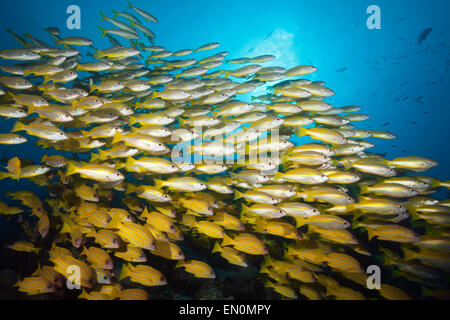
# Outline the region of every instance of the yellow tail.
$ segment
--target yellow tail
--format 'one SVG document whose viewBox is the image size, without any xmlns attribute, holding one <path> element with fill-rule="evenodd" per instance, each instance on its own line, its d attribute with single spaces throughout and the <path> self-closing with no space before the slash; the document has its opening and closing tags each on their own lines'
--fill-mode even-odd
<svg viewBox="0 0 450 320">
<path fill-rule="evenodd" d="M 216 242 L 215 242 L 214 246 L 211 252 L 211 253 L 220 252 L 221 250 L 221 248 L 218 241 Z"/>
<path fill-rule="evenodd" d="M 123 136 L 124 135 L 119 132 L 116 132 L 113 137 L 113 139 L 111 143 L 114 144 L 120 142 Z"/>
<path fill-rule="evenodd" d="M 406 248 L 402 248 L 404 256 L 404 260 L 408 261 L 411 260 L 415 259 L 416 257 L 416 252 L 410 250 Z"/>
<path fill-rule="evenodd" d="M 154 178 L 155 187 L 158 189 L 162 189 L 160 188 L 164 187 L 165 182 L 163 180 L 155 179 Z"/>
<path fill-rule="evenodd" d="M 294 219 L 296 223 L 296 227 L 298 228 L 306 224 L 306 223 L 305 219 L 301 217 L 295 216 Z"/>
<path fill-rule="evenodd" d="M 119 281 L 129 276 L 131 271 L 129 267 L 124 263 L 122 266 L 121 273 L 119 279 Z"/>
<path fill-rule="evenodd" d="M 77 174 L 78 168 L 73 162 L 69 161 L 68 160 L 67 167 L 66 176 L 75 174 L 76 172 Z"/>
<path fill-rule="evenodd" d="M 377 236 L 375 230 L 370 228 L 367 228 L 368 234 L 368 238 L 370 241 L 373 237 Z"/>
<path fill-rule="evenodd" d="M 11 132 L 15 132 L 24 130 L 26 129 L 26 125 L 22 123 L 19 121 L 17 121 L 13 127 L 11 131 Z"/>
<path fill-rule="evenodd" d="M 299 128 L 298 136 L 300 137 L 308 135 L 308 130 L 306 128 L 302 127 Z"/>
<path fill-rule="evenodd" d="M 224 235 L 223 240 L 221 246 L 224 247 L 222 246 L 232 245 L 234 243 L 233 239 L 232 239 L 227 235 L 224 232 Z"/>
<path fill-rule="evenodd" d="M 234 200 L 236 200 L 242 197 L 243 194 L 239 191 L 237 190 L 235 191 Z"/>
</svg>

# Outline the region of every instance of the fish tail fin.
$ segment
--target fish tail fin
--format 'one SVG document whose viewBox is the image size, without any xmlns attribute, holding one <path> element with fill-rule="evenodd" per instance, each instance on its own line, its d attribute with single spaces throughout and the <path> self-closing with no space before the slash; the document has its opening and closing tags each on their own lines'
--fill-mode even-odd
<svg viewBox="0 0 450 320">
<path fill-rule="evenodd" d="M 17 121 L 14 125 L 11 131 L 11 132 L 15 132 L 25 130 L 26 126 L 26 125 L 19 121 Z"/>
<path fill-rule="evenodd" d="M 129 124 L 132 125 L 138 122 L 138 118 L 135 116 L 129 116 Z"/>
<path fill-rule="evenodd" d="M 71 229 L 68 223 L 67 222 L 63 222 L 63 224 L 62 228 L 59 232 L 62 234 L 63 233 L 70 233 Z"/>
<path fill-rule="evenodd" d="M 113 137 L 111 144 L 114 144 L 120 142 L 122 137 L 123 137 L 123 134 L 120 132 L 116 132 Z"/>
<path fill-rule="evenodd" d="M 112 10 L 114 14 L 113 19 L 115 19 L 118 15 L 120 13 L 115 10 Z"/>
<path fill-rule="evenodd" d="M 94 161 L 94 162 L 102 159 L 99 158 L 101 158 L 100 153 L 96 154 L 98 153 L 92 153 L 91 156 L 90 161 Z M 100 151 L 99 149 L 98 151 Z"/>
<path fill-rule="evenodd" d="M 242 204 L 242 214 L 247 214 L 249 211 L 248 205 L 247 207 L 245 204 Z"/>
<path fill-rule="evenodd" d="M 179 260 L 176 264 L 175 268 L 176 268 L 185 267 L 183 266 L 187 263 L 185 261 L 181 260 Z"/>
<path fill-rule="evenodd" d="M 164 181 L 159 179 L 154 179 L 155 186 L 157 189 L 161 189 L 164 185 Z"/>
<path fill-rule="evenodd" d="M 237 190 L 235 192 L 234 200 L 236 200 L 242 197 L 243 194 L 241 194 L 243 193 Z"/>
<path fill-rule="evenodd" d="M 127 1 L 128 5 L 127 8 L 131 9 L 135 8 L 134 7 L 130 1 L 128 0 Z"/>
<path fill-rule="evenodd" d="M 288 161 L 289 157 L 290 156 L 286 153 L 283 153 L 281 156 L 281 163 L 286 163 Z"/>
<path fill-rule="evenodd" d="M 301 217 L 295 216 L 294 219 L 296 223 L 296 227 L 298 228 L 306 224 L 306 219 L 305 219 Z"/>
<path fill-rule="evenodd" d="M 83 248 L 81 254 L 82 255 L 87 255 L 88 254 L 88 250 L 87 250 L 86 246 L 83 246 Z"/>
<path fill-rule="evenodd" d="M 211 252 L 211 253 L 220 252 L 221 250 L 221 248 L 219 243 L 218 241 L 216 242 L 215 243 Z"/>
<path fill-rule="evenodd" d="M 359 223 L 361 222 L 355 219 L 352 219 L 351 225 L 351 229 L 364 228 L 364 226 Z"/>
<path fill-rule="evenodd" d="M 115 229 L 117 228 L 121 225 L 121 221 L 119 215 L 113 215 L 112 218 L 105 228 L 111 229 Z"/>
<path fill-rule="evenodd" d="M 181 117 L 179 118 L 178 119 L 180 127 L 184 127 L 185 125 L 185 119 L 184 119 Z"/>
<path fill-rule="evenodd" d="M 413 251 L 409 249 L 403 247 L 402 249 L 404 257 L 405 258 L 403 259 L 407 261 L 412 260 L 416 258 L 416 252 Z"/>
<path fill-rule="evenodd" d="M 107 30 L 99 26 L 97 26 L 102 32 L 102 37 L 105 37 L 106 36 Z"/>
<path fill-rule="evenodd" d="M 447 181 L 441 181 L 437 183 L 436 182 L 436 186 L 448 188 L 446 189 L 450 189 L 450 180 L 445 180 Z M 433 188 L 434 180 L 431 184 Z"/>
<path fill-rule="evenodd" d="M 412 206 L 408 206 L 408 213 L 410 214 L 411 218 L 411 220 L 416 220 L 420 219 L 419 215 L 416 208 Z"/>
<path fill-rule="evenodd" d="M 51 75 L 44 75 L 44 80 L 43 84 L 45 84 L 52 80 L 51 77 Z"/>
<path fill-rule="evenodd" d="M 126 161 L 123 166 L 123 167 L 127 167 L 128 168 L 132 166 L 136 161 L 133 157 L 127 157 Z"/>
<path fill-rule="evenodd" d="M 99 11 L 102 17 L 101 21 L 103 21 L 107 20 L 107 18 L 105 14 L 100 10 Z"/>
<path fill-rule="evenodd" d="M 89 295 L 88 294 L 84 288 L 82 288 L 82 292 L 78 297 L 78 298 L 83 299 L 88 299 Z"/>
<path fill-rule="evenodd" d="M 433 297 L 435 295 L 432 289 L 430 289 L 424 286 L 422 286 L 422 296 L 427 297 Z"/>
<path fill-rule="evenodd" d="M 75 174 L 76 172 L 77 174 L 78 168 L 73 162 L 69 161 L 68 160 L 67 167 L 66 176 Z"/>
<path fill-rule="evenodd" d="M 116 170 L 122 169 L 126 167 L 126 166 L 125 162 L 117 161 L 115 167 Z"/>
<path fill-rule="evenodd" d="M 283 173 L 281 172 L 277 172 L 274 176 L 275 179 L 281 179 L 283 177 Z"/>
<path fill-rule="evenodd" d="M 160 92 L 156 91 L 153 91 L 152 93 L 152 97 L 150 98 L 154 99 L 160 97 Z"/>
<path fill-rule="evenodd" d="M 371 240 L 374 236 L 375 238 L 376 234 L 375 230 L 371 228 L 367 228 L 368 234 L 368 239 Z"/>
<path fill-rule="evenodd" d="M 100 150 L 98 150 L 99 154 L 99 160 L 102 161 L 108 158 L 108 154 L 107 151 L 103 150 L 98 149 Z"/>
<path fill-rule="evenodd" d="M 132 185 L 134 184 L 128 183 L 126 189 L 125 194 L 129 194 L 135 192 L 136 188 L 136 186 Z"/>
<path fill-rule="evenodd" d="M 233 239 L 231 239 L 225 232 L 224 235 L 221 246 L 223 246 L 221 247 L 229 245 L 233 244 Z"/>
<path fill-rule="evenodd" d="M 85 234 L 86 239 L 87 237 L 91 237 L 95 238 L 96 234 L 95 229 L 93 228 L 90 229 L 92 230 Z"/>
<path fill-rule="evenodd" d="M 360 191 L 361 194 L 365 194 L 369 193 L 369 186 L 361 186 Z"/>
<path fill-rule="evenodd" d="M 308 135 L 308 130 L 306 128 L 302 127 L 300 127 L 298 132 L 298 136 L 300 137 Z"/>
<path fill-rule="evenodd" d="M 122 266 L 121 272 L 118 280 L 120 281 L 121 280 L 127 277 L 128 276 L 129 276 L 131 270 L 130 270 L 128 266 L 124 263 Z"/>
<path fill-rule="evenodd" d="M 265 227 L 265 221 L 262 219 L 257 219 L 256 222 L 256 230 L 258 230 L 258 232 L 263 232 L 265 233 L 264 229 Z"/>
</svg>

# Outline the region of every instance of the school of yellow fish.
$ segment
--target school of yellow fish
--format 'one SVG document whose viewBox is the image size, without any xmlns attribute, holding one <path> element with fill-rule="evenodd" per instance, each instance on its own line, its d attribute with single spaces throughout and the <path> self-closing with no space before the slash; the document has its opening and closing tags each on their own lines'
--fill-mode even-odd
<svg viewBox="0 0 450 320">
<path fill-rule="evenodd" d="M 72 266 L 79 267 L 80 299 L 153 299 L 145 288 L 152 286 L 171 286 L 164 275 L 152 266 L 152 255 L 177 261 L 175 266 L 197 278 L 215 279 L 214 266 L 186 256 L 181 247 L 184 239 L 195 234 L 209 240 L 211 255 L 220 255 L 228 264 L 247 268 L 249 255 L 260 255 L 258 278 L 275 297 L 290 299 L 367 299 L 364 293 L 369 275 L 360 258 L 380 256 L 381 269 L 422 287 L 421 297 L 448 298 L 450 266 L 450 200 L 439 201 L 429 196 L 442 188 L 450 188 L 450 183 L 421 174 L 436 165 L 435 161 L 417 156 L 400 157 L 390 160 L 369 151 L 375 147 L 366 138 L 395 139 L 395 134 L 354 127 L 368 118 L 357 106 L 334 107 L 323 100 L 335 93 L 322 82 L 305 79 L 317 68 L 306 64 L 290 68 L 261 66 L 277 57 L 270 55 L 229 59 L 226 51 L 195 59 L 195 55 L 216 49 L 220 43 L 213 42 L 197 48 L 174 51 L 154 45 L 155 35 L 143 22 L 159 23 L 155 17 L 129 3 L 129 12 L 115 12 L 109 17 L 101 13 L 107 28 L 99 28 L 114 46 L 103 50 L 96 49 L 92 40 L 80 37 L 61 37 L 58 28 L 46 28 L 56 42 L 51 46 L 27 33 L 24 38 L 9 30 L 23 47 L 0 51 L 2 62 L 0 116 L 17 119 L 13 128 L 0 134 L 0 144 L 12 146 L 27 143 L 27 136 L 37 137 L 36 144 L 49 150 L 40 164 L 24 165 L 19 157 L 12 157 L 0 175 L 0 179 L 27 179 L 48 189 L 48 197 L 42 200 L 33 192 L 25 190 L 5 194 L 12 200 L 20 201 L 21 206 L 0 202 L 0 215 L 25 216 L 36 226 L 26 232 L 29 241 L 12 242 L 7 249 L 40 255 L 40 264 L 32 275 L 22 275 L 15 286 L 21 292 L 31 295 L 67 290 L 65 281 L 74 275 Z M 413 299 L 412 293 L 381 278 L 381 286 L 374 289 L 379 299 Z M 242 101 L 238 96 L 250 94 L 260 86 L 267 86 L 267 94 Z M 51 245 L 45 252 L 35 245 L 36 237 L 49 238 Z M 86 63 L 81 62 L 81 46 L 95 52 Z M 310 142 L 296 145 L 290 141 L 295 135 Z M 127 278 L 138 286 L 126 287 L 123 280 Z M 121 266 L 120 276 L 111 272 L 117 264 Z"/>
</svg>

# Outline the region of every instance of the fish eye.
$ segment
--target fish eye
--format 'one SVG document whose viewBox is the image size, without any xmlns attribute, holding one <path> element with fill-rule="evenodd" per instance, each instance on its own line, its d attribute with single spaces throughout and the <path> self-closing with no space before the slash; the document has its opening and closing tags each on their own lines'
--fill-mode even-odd
<svg viewBox="0 0 450 320">
<path fill-rule="evenodd" d="M 120 176 L 120 173 L 117 173 L 116 176 Z"/>
<path fill-rule="evenodd" d="M 180 250 L 178 253 L 179 257 L 180 256 L 182 255 L 182 251 Z"/>
<path fill-rule="evenodd" d="M 153 241 L 152 244 L 152 246 L 156 246 L 156 241 Z"/>
<path fill-rule="evenodd" d="M 163 276 L 161 276 L 160 281 L 163 282 L 165 280 Z"/>
<path fill-rule="evenodd" d="M 143 258 L 144 256 L 143 252 L 142 254 L 141 252 L 139 255 L 140 258 Z"/>
<path fill-rule="evenodd" d="M 118 244 L 119 243 L 118 239 L 114 239 L 113 242 L 114 244 Z"/>
</svg>

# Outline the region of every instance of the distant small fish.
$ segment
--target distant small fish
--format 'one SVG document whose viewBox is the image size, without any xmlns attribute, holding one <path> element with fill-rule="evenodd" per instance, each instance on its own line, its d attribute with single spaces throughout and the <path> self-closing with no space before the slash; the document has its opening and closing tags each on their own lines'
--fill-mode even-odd
<svg viewBox="0 0 450 320">
<path fill-rule="evenodd" d="M 348 68 L 345 67 L 341 68 L 335 71 L 338 72 L 343 72 L 347 70 L 347 69 Z"/>
<path fill-rule="evenodd" d="M 432 30 L 432 28 L 428 28 L 424 30 L 420 33 L 420 34 L 418 38 L 418 44 L 420 45 L 422 41 L 424 41 L 428 36 Z"/>
<path fill-rule="evenodd" d="M 414 124 L 418 124 L 414 121 L 410 121 L 410 123 L 416 125 Z"/>
<path fill-rule="evenodd" d="M 381 126 L 384 127 L 390 124 L 390 122 L 386 122 Z"/>
<path fill-rule="evenodd" d="M 273 34 L 274 30 L 272 30 L 272 31 L 268 33 L 264 39 L 265 40 L 266 40 Z"/>
</svg>

